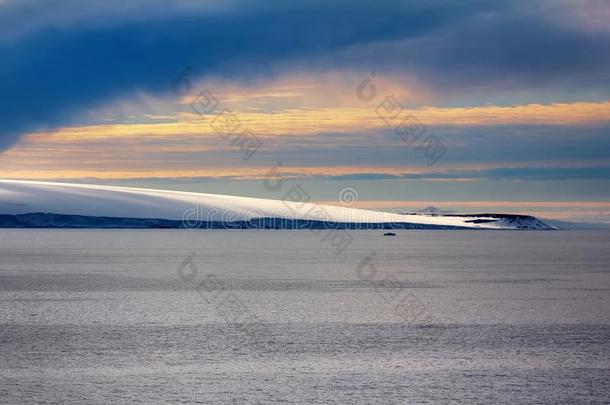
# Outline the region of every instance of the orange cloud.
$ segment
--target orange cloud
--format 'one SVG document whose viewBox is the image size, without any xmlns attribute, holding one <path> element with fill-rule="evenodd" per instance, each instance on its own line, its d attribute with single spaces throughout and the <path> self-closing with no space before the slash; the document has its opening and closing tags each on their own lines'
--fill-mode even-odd
<svg viewBox="0 0 610 405">
<path fill-rule="evenodd" d="M 70 163 L 59 159 L 55 161 L 49 160 L 43 163 L 49 166 L 44 169 L 32 168 L 28 165 L 20 165 L 15 161 L 13 165 L 0 164 L 0 178 L 27 179 L 75 179 L 85 177 L 94 177 L 108 179 L 121 179 L 152 177 L 166 178 L 179 177 L 208 177 L 242 179 L 254 180 L 268 178 L 271 168 L 267 166 L 251 167 L 225 167 L 219 166 L 207 167 L 200 164 L 188 164 L 181 168 L 165 169 L 154 169 L 144 162 L 140 164 L 136 162 L 127 162 L 122 164 L 114 163 L 112 156 L 106 160 L 102 156 L 83 163 L 76 162 Z M 302 167 L 293 166 L 281 168 L 281 177 L 293 179 L 314 176 L 334 176 L 364 173 L 376 173 L 393 174 L 416 173 L 421 169 L 404 167 L 376 167 L 334 166 Z M 2 163 L 6 163 L 3 159 Z"/>
<path fill-rule="evenodd" d="M 524 124 L 570 125 L 610 121 L 610 102 L 590 103 L 562 103 L 546 105 L 534 104 L 503 107 L 492 106 L 450 108 L 426 107 L 403 111 L 399 117 L 405 117 L 411 115 L 423 124 L 429 126 L 467 126 Z M 385 121 L 381 119 L 374 108 L 356 107 L 342 108 L 298 108 L 269 112 L 236 111 L 235 116 L 241 124 L 240 128 L 249 130 L 261 137 L 314 135 L 324 132 L 343 132 L 348 133 L 392 127 L 400 123 L 400 119 Z M 220 123 L 221 117 L 212 115 L 202 117 L 192 113 L 183 113 L 175 117 L 175 122 L 167 123 L 95 125 L 87 126 L 62 128 L 56 131 L 30 134 L 25 141 L 34 142 L 86 142 L 96 140 L 137 139 L 152 139 L 181 140 L 194 137 L 219 137 L 215 129 Z"/>
<path fill-rule="evenodd" d="M 223 168 L 218 166 L 240 164 L 239 153 L 230 145 L 230 139 L 223 139 L 215 130 L 214 120 L 219 116 L 200 116 L 193 113 L 179 113 L 173 116 L 148 114 L 142 118 L 145 123 L 96 125 L 61 128 L 54 131 L 29 134 L 16 146 L 0 155 L 0 176 L 12 178 L 60 178 L 101 177 L 105 178 L 231 176 L 257 178 L 267 168 Z M 325 132 L 342 133 L 332 143 L 316 146 L 331 149 L 370 141 L 370 136 L 363 137 L 362 133 L 393 127 L 395 121 L 385 122 L 376 112 L 374 102 L 369 105 L 335 107 L 285 108 L 272 111 L 254 110 L 248 106 L 236 108 L 235 113 L 241 124 L 241 129 L 247 129 L 263 140 L 273 140 L 264 144 L 264 148 L 271 152 L 285 145 L 274 141 L 289 140 L 291 147 L 304 146 L 318 135 Z M 511 106 L 486 106 L 453 108 L 427 107 L 402 111 L 400 117 L 412 115 L 426 126 L 462 126 L 524 124 L 569 125 L 610 121 L 610 101 L 595 103 L 578 103 L 534 104 Z M 421 167 L 350 167 L 291 167 L 294 176 L 372 173 L 400 174 L 421 172 Z M 286 99 L 300 96 L 296 86 L 281 86 L 262 92 L 259 88 L 229 92 L 229 98 L 252 100 L 258 98 Z M 236 160 L 229 162 L 222 160 L 218 152 L 231 152 Z M 301 91 L 317 95 L 321 92 L 318 85 L 314 91 L 303 84 Z M 453 165 L 452 169 L 481 169 L 484 167 L 462 167 Z M 488 167 L 498 167 L 501 163 L 495 162 Z M 200 166 L 204 157 L 208 167 Z M 319 99 L 309 100 L 317 104 Z"/>
</svg>

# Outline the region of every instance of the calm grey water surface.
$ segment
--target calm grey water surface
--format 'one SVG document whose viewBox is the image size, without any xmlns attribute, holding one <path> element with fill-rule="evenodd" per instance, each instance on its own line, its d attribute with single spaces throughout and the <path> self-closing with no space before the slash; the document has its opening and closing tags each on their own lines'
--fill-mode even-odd
<svg viewBox="0 0 610 405">
<path fill-rule="evenodd" d="M 331 237 L 307 231 L 53 230 L 0 230 L 0 403 L 8 403 L 300 403 L 609 403 L 610 397 L 610 232 L 600 231 L 532 232 L 456 231 L 398 231 L 396 237 L 383 237 L 379 231 L 353 231 L 354 242 L 339 255 Z"/>
</svg>

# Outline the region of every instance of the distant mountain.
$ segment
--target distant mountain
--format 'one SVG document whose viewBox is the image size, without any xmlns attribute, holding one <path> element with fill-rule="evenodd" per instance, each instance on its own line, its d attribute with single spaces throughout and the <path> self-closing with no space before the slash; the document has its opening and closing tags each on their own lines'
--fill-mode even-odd
<svg viewBox="0 0 610 405">
<path fill-rule="evenodd" d="M 286 191 L 285 195 L 291 197 L 284 200 L 275 200 L 210 194 L 78 184 L 0 180 L 0 227 L 7 228 L 180 228 L 243 229 L 259 228 L 272 229 L 336 228 L 347 229 L 511 229 L 550 230 L 555 228 L 531 216 L 501 214 L 462 215 L 454 214 L 401 214 L 349 208 L 295 201 L 295 195 Z"/>
<path fill-rule="evenodd" d="M 416 212 L 419 214 L 430 215 L 437 215 L 435 216 L 442 215 L 450 215 L 455 213 L 455 211 L 449 210 L 442 210 L 436 207 L 430 206 Z"/>
</svg>

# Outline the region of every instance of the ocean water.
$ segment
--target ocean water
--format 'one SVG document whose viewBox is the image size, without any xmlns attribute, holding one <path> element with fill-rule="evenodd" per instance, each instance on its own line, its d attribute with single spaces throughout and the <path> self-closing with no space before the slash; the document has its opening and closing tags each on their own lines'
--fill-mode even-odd
<svg viewBox="0 0 610 405">
<path fill-rule="evenodd" d="M 362 403 L 431 404 L 564 403 L 593 404 L 610 403 L 610 232 L 600 231 L 523 232 L 512 231 L 396 231 L 397 237 L 384 237 L 380 231 L 355 231 L 345 234 L 303 231 L 71 230 L 0 230 L 0 404 L 56 403 L 207 403 Z"/>
</svg>

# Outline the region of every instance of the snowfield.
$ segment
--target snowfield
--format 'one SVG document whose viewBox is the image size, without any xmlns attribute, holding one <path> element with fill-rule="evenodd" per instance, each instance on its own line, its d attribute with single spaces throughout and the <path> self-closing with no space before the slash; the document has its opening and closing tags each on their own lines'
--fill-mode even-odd
<svg viewBox="0 0 610 405">
<path fill-rule="evenodd" d="M 9 180 L 0 180 L 0 227 L 36 227 L 38 216 L 25 214 L 51 214 L 63 216 L 79 216 L 79 227 L 102 227 L 99 218 L 95 223 L 83 221 L 82 217 L 93 217 L 170 220 L 177 221 L 185 227 L 202 222 L 231 223 L 264 219 L 283 219 L 301 221 L 319 221 L 327 223 L 356 224 L 383 224 L 387 228 L 400 228 L 410 224 L 430 228 L 515 229 L 555 229 L 532 216 L 493 214 L 469 215 L 443 215 L 401 214 L 308 203 L 289 200 L 275 200 L 210 194 L 95 185 Z M 69 219 L 64 218 L 61 227 L 70 227 Z M 288 193 L 289 197 L 298 193 Z M 48 224 L 41 227 L 53 227 Z"/>
</svg>

